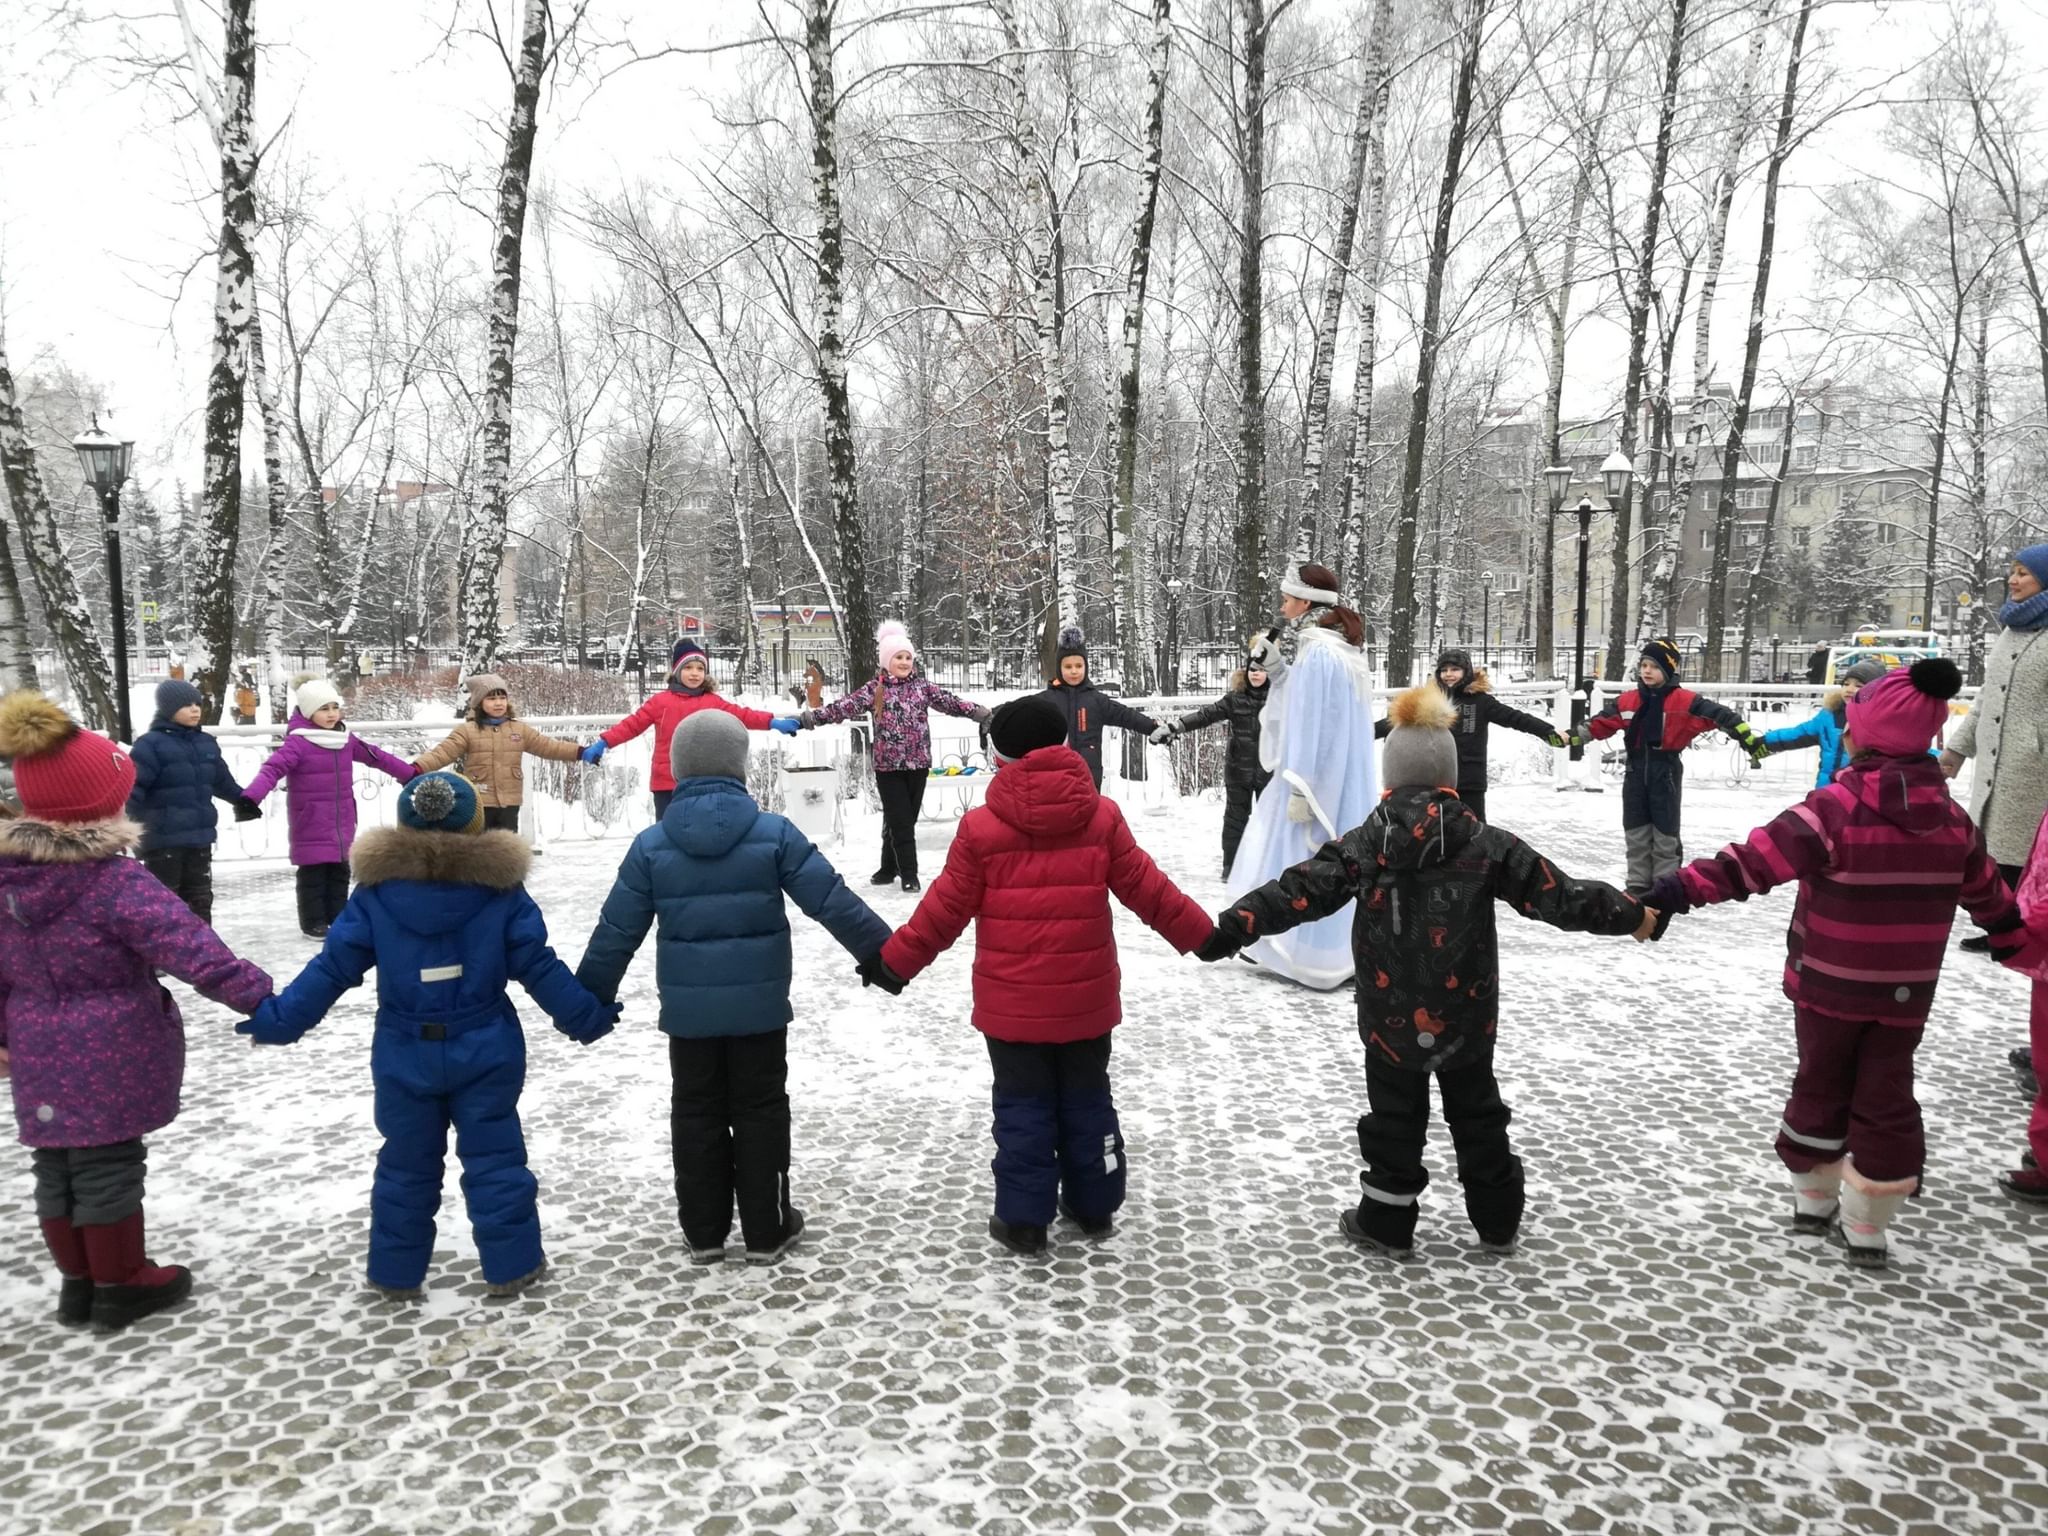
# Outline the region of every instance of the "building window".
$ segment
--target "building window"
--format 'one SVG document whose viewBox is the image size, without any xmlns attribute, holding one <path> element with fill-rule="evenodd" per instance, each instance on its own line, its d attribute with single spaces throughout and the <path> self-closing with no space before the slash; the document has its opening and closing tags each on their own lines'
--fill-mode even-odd
<svg viewBox="0 0 2048 1536">
<path fill-rule="evenodd" d="M 1879 523 L 1877 527 L 1877 543 L 1882 547 L 1888 547 L 1898 543 L 1904 531 L 1897 525 L 1892 523 Z"/>
<path fill-rule="evenodd" d="M 1818 448 L 1816 444 L 1804 443 L 1795 445 L 1793 452 L 1793 467 L 1801 469 L 1810 469 L 1816 466 L 1818 459 Z"/>
<path fill-rule="evenodd" d="M 1704 552 L 1712 552 L 1714 545 L 1714 530 L 1711 526 L 1700 530 L 1700 549 Z"/>
<path fill-rule="evenodd" d="M 1811 408 L 1801 408 L 1795 420 L 1799 431 L 1811 433 L 1819 430 L 1820 420 L 1818 413 Z"/>
<path fill-rule="evenodd" d="M 1860 445 L 1852 442 L 1845 445 L 1839 452 L 1839 461 L 1842 468 L 1847 469 L 1855 469 L 1860 467 L 1862 455 Z"/>
<path fill-rule="evenodd" d="M 1795 490 L 1795 505 L 1799 507 L 1806 507 L 1811 506 L 1814 498 L 1814 487 L 1807 483 L 1800 483 Z"/>
<path fill-rule="evenodd" d="M 1786 417 L 1785 409 L 1778 407 L 1772 407 L 1752 412 L 1747 423 L 1747 433 L 1753 436 L 1771 432 L 1782 432 Z"/>
<path fill-rule="evenodd" d="M 1793 546 L 1802 556 L 1810 553 L 1812 528 L 1803 526 L 1789 530 L 1790 539 Z"/>
</svg>

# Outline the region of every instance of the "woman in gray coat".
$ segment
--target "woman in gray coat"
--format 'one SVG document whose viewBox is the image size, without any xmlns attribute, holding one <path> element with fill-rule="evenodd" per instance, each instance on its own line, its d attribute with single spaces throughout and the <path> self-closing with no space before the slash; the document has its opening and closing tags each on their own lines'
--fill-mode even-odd
<svg viewBox="0 0 2048 1536">
<path fill-rule="evenodd" d="M 2019 549 L 2007 579 L 2007 598 L 1998 615 L 2002 628 L 1993 641 L 1986 660 L 1985 680 L 1971 711 L 1949 739 L 1941 759 L 1944 771 L 1952 778 L 1968 758 L 1976 762 L 1970 809 L 2009 885 L 2016 885 L 2048 804 L 2048 543 Z M 1962 946 L 1974 952 L 1988 947 L 1972 939 Z"/>
</svg>

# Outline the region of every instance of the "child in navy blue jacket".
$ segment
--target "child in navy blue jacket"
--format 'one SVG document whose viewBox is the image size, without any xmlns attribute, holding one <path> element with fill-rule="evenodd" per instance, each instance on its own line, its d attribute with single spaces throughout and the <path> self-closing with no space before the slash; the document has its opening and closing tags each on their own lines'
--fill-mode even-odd
<svg viewBox="0 0 2048 1536">
<path fill-rule="evenodd" d="M 748 736 L 742 721 L 719 710 L 688 715 L 673 735 L 670 751 L 676 790 L 659 823 L 638 835 L 624 861 L 577 970 L 577 979 L 609 1003 L 650 926 L 658 920 L 655 973 L 662 1031 L 668 1035 L 673 1088 L 671 1125 L 678 1221 L 695 1264 L 723 1261 L 736 1201 L 748 1262 L 773 1264 L 794 1245 L 805 1220 L 789 1199 L 790 1108 L 786 1090 L 786 1045 L 794 964 L 784 894 L 868 968 L 875 964 L 891 930 L 845 883 L 827 860 L 789 820 L 760 810 L 745 788 Z"/>
<path fill-rule="evenodd" d="M 372 1191 L 368 1283 L 391 1298 L 417 1296 L 430 1260 L 450 1125 L 464 1169 L 462 1185 L 487 1287 L 492 1295 L 515 1295 L 545 1269 L 536 1198 L 516 1106 L 525 1074 L 525 1043 L 507 987 L 517 979 L 566 1034 L 585 1045 L 609 1032 L 620 1010 L 589 995 L 549 947 L 543 915 L 523 887 L 531 852 L 515 833 L 484 829 L 483 807 L 474 786 L 454 773 L 436 771 L 413 778 L 399 795 L 399 827 L 374 829 L 357 840 L 351 854 L 356 889 L 328 931 L 323 948 L 292 984 L 237 1028 L 262 1043 L 289 1044 L 302 1036 L 375 966 L 379 997 L 371 1059 L 376 1125 L 383 1136 Z"/>
<path fill-rule="evenodd" d="M 201 728 L 202 696 L 197 688 L 184 680 L 168 679 L 156 687 L 156 715 L 149 730 L 131 747 L 136 775 L 127 814 L 144 828 L 140 847 L 142 863 L 199 918 L 210 923 L 213 901 L 211 854 L 217 835 L 214 799 L 232 804 L 237 821 L 260 819 L 261 812 L 248 798 L 225 764 L 218 742 Z"/>
</svg>

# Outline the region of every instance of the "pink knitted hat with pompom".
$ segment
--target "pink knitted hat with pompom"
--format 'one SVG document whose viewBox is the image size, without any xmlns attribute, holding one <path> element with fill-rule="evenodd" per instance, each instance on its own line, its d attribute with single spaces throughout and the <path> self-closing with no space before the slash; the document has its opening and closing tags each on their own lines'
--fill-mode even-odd
<svg viewBox="0 0 2048 1536">
<path fill-rule="evenodd" d="M 886 620 L 878 628 L 876 635 L 878 659 L 885 664 L 897 653 L 909 654 L 914 660 L 917 653 L 906 628 L 900 621 Z"/>
</svg>

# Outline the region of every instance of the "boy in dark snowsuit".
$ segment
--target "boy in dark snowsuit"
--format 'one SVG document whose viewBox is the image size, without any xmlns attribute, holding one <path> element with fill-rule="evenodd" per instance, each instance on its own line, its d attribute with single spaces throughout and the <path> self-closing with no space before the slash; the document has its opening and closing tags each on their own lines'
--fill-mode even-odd
<svg viewBox="0 0 2048 1536">
<path fill-rule="evenodd" d="M 1641 897 L 1657 879 L 1676 870 L 1684 860 L 1680 835 L 1683 780 L 1682 750 L 1695 738 L 1717 727 L 1731 736 L 1759 763 L 1765 753 L 1760 733 L 1725 706 L 1678 685 L 1679 654 L 1670 640 L 1654 639 L 1644 644 L 1639 663 L 1639 686 L 1622 692 L 1584 726 L 1582 736 L 1565 738 L 1566 746 L 1623 734 L 1627 752 L 1623 797 L 1623 821 L 1627 850 L 1627 890 Z"/>
<path fill-rule="evenodd" d="M 1436 658 L 1436 685 L 1445 692 L 1458 712 L 1453 728 L 1458 759 L 1457 797 L 1478 819 L 1485 821 L 1489 733 L 1494 724 L 1535 736 L 1553 746 L 1566 745 L 1565 737 L 1546 721 L 1508 705 L 1493 694 L 1486 670 L 1474 668 L 1467 649 L 1447 649 Z M 1375 722 L 1375 738 L 1385 738 L 1392 724 L 1390 716 Z"/>
<path fill-rule="evenodd" d="M 1358 1123 L 1364 1199 L 1341 1217 L 1343 1235 L 1376 1251 L 1403 1256 L 1411 1250 L 1425 1171 L 1430 1076 L 1436 1076 L 1454 1144 L 1468 1217 L 1484 1245 L 1502 1250 L 1516 1241 L 1524 1202 L 1524 1170 L 1507 1137 L 1511 1110 L 1502 1102 L 1492 1063 L 1499 983 L 1494 911 L 1496 900 L 1560 929 L 1647 937 L 1656 919 L 1640 902 L 1598 881 L 1571 879 L 1509 832 L 1479 822 L 1451 789 L 1459 768 L 1452 730 L 1457 711 L 1444 692 L 1425 683 L 1395 699 L 1381 767 L 1387 796 L 1365 822 L 1219 915 L 1215 931 L 1197 954 L 1205 961 L 1226 958 L 1253 940 L 1325 917 L 1356 898 L 1353 942 L 1369 1111 Z"/>
<path fill-rule="evenodd" d="M 1273 776 L 1260 762 L 1260 716 L 1267 699 L 1270 679 L 1261 664 L 1250 660 L 1231 676 L 1228 690 L 1216 700 L 1154 731 L 1151 740 L 1164 746 L 1181 735 L 1221 724 L 1227 725 L 1224 783 L 1226 799 L 1222 830 L 1223 875 L 1227 880 L 1255 798 Z"/>
<path fill-rule="evenodd" d="M 1068 745 L 1083 757 L 1096 790 L 1100 789 L 1103 776 L 1101 749 L 1103 727 L 1112 726 L 1150 738 L 1160 729 L 1156 721 L 1095 689 L 1089 681 L 1084 637 L 1080 629 L 1069 625 L 1061 631 L 1057 656 L 1058 675 L 1045 692 L 1060 709 L 1068 725 Z"/>
<path fill-rule="evenodd" d="M 451 772 L 431 772 L 412 779 L 399 796 L 398 826 L 372 830 L 357 840 L 350 854 L 356 889 L 329 929 L 322 949 L 292 984 L 237 1029 L 265 1044 L 292 1044 L 375 966 L 379 996 L 371 1058 L 376 1124 L 383 1137 L 372 1188 L 368 1284 L 393 1299 L 417 1295 L 430 1263 L 450 1125 L 463 1168 L 462 1185 L 487 1287 L 492 1295 L 516 1295 L 545 1270 L 534 1176 L 529 1168 L 516 1106 L 525 1074 L 525 1042 L 507 987 L 517 979 L 568 1036 L 585 1045 L 609 1032 L 620 1009 L 589 995 L 550 948 L 541 911 L 523 887 L 531 850 L 514 832 L 484 828 L 484 808 L 474 785 Z"/>
<path fill-rule="evenodd" d="M 791 1110 L 786 1088 L 793 960 L 785 896 L 864 964 L 877 958 L 890 930 L 791 821 L 760 809 L 746 789 L 748 738 L 744 724 L 731 714 L 705 709 L 681 721 L 669 747 L 675 796 L 660 821 L 634 839 L 599 916 L 576 975 L 600 998 L 611 1000 L 649 927 L 657 923 L 655 981 L 672 1074 L 671 1132 L 677 1217 L 694 1264 L 722 1262 L 736 1204 L 748 1263 L 776 1263 L 794 1246 L 806 1222 L 790 1201 Z"/>
<path fill-rule="evenodd" d="M 127 815 L 142 827 L 141 862 L 202 920 L 210 923 L 213 900 L 211 856 L 217 837 L 216 799 L 232 804 L 237 822 L 260 819 L 261 812 L 247 797 L 225 764 L 218 742 L 201 728 L 203 705 L 199 689 L 181 679 L 167 679 L 156 687 L 156 713 L 150 728 L 130 749 L 136 776 Z"/>
</svg>

